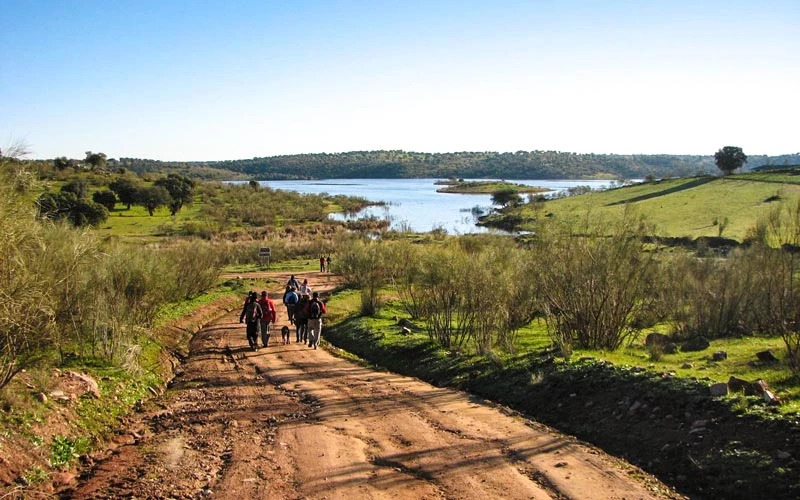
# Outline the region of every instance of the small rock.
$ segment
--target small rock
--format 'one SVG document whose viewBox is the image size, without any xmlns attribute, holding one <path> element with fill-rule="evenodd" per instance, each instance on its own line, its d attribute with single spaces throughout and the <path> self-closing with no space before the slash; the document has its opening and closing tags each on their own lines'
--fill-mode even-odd
<svg viewBox="0 0 800 500">
<path fill-rule="evenodd" d="M 34 398 L 41 403 L 46 403 L 47 401 L 47 397 L 44 393 L 40 392 L 36 394 L 35 394 Z"/>
<path fill-rule="evenodd" d="M 708 419 L 700 419 L 692 422 L 691 427 L 693 428 L 706 427 L 708 423 Z"/>
<path fill-rule="evenodd" d="M 665 345 L 663 349 L 665 354 L 675 354 L 678 350 L 678 345 L 675 343 L 670 342 Z"/>
<path fill-rule="evenodd" d="M 96 381 L 92 377 L 72 371 L 66 372 L 66 376 L 80 381 L 84 384 L 85 388 L 84 395 L 88 394 L 95 398 L 99 399 L 100 397 L 99 387 Z"/>
<path fill-rule="evenodd" d="M 554 465 L 554 467 L 560 468 L 565 467 L 569 464 L 566 462 L 559 462 Z"/>
<path fill-rule="evenodd" d="M 719 361 L 726 360 L 728 356 L 726 351 L 717 351 L 712 354 L 712 360 L 715 361 Z"/>
<path fill-rule="evenodd" d="M 638 401 L 635 401 L 631 406 L 628 411 L 630 412 L 628 413 L 632 413 L 639 409 L 641 406 L 642 408 L 642 403 Z"/>
<path fill-rule="evenodd" d="M 774 405 L 779 405 L 782 403 L 781 399 L 769 390 L 765 390 L 762 394 L 762 398 L 766 403 Z"/>
<path fill-rule="evenodd" d="M 58 487 L 67 486 L 75 482 L 77 476 L 73 473 L 67 472 L 61 472 L 53 474 L 52 479 L 53 486 Z"/>
<path fill-rule="evenodd" d="M 777 458 L 784 460 L 787 459 L 791 458 L 791 454 L 787 452 L 779 450 L 778 450 L 777 454 Z"/>
<path fill-rule="evenodd" d="M 711 396 L 723 396 L 728 394 L 728 383 L 717 383 L 712 385 L 709 387 Z"/>
<path fill-rule="evenodd" d="M 409 335 L 411 332 L 411 330 L 407 327 L 403 327 L 400 333 L 403 335 Z"/>
<path fill-rule="evenodd" d="M 774 363 L 780 360 L 769 350 L 764 350 L 766 351 L 761 351 L 756 353 L 758 360 L 764 363 Z"/>
<path fill-rule="evenodd" d="M 645 346 L 664 346 L 671 342 L 670 341 L 669 336 L 655 332 L 652 332 L 646 336 L 645 341 Z"/>
<path fill-rule="evenodd" d="M 748 381 L 732 376 L 729 378 L 728 385 L 730 391 L 735 393 L 745 391 L 745 388 L 751 384 Z"/>
<path fill-rule="evenodd" d="M 687 363 L 683 363 L 681 367 L 683 369 L 689 369 L 693 368 L 693 365 L 691 363 L 685 362 Z"/>
<path fill-rule="evenodd" d="M 706 349 L 711 345 L 708 339 L 702 336 L 698 336 L 690 339 L 685 342 L 681 346 L 681 351 L 686 352 L 690 352 L 701 351 Z"/>
</svg>

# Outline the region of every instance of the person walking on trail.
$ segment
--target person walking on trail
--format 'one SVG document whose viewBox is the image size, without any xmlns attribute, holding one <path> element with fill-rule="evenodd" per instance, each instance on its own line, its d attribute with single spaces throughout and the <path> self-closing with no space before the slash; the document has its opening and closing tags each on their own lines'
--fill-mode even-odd
<svg viewBox="0 0 800 500">
<path fill-rule="evenodd" d="M 308 346 L 317 349 L 321 340 L 322 322 L 322 316 L 327 313 L 325 304 L 319 300 L 318 293 L 314 292 L 312 298 L 305 307 L 308 315 L 308 326 L 307 326 L 309 342 Z"/>
<path fill-rule="evenodd" d="M 257 301 L 257 296 L 256 292 L 252 291 L 248 294 L 248 299 L 245 303 L 239 318 L 239 322 L 241 323 L 246 321 L 246 335 L 250 346 L 253 351 L 258 350 L 258 335 L 259 321 L 263 314 L 261 307 Z"/>
<path fill-rule="evenodd" d="M 325 272 L 325 268 L 326 260 L 324 256 L 320 256 L 320 260 L 319 258 L 320 264 L 320 273 Z"/>
<path fill-rule="evenodd" d="M 290 278 L 287 283 L 287 287 L 292 287 L 296 290 L 298 290 L 300 286 L 299 282 L 297 280 L 294 275 L 291 275 Z"/>
<path fill-rule="evenodd" d="M 309 301 L 309 297 L 307 294 L 303 294 L 300 299 L 296 307 L 295 314 L 296 338 L 297 343 L 303 342 L 308 343 L 308 314 L 306 307 Z"/>
<path fill-rule="evenodd" d="M 294 324 L 294 316 L 296 305 L 299 301 L 299 298 L 293 287 L 287 286 L 286 290 L 283 296 L 283 302 L 287 310 L 287 314 L 290 324 Z"/>
<path fill-rule="evenodd" d="M 312 291 L 311 287 L 308 284 L 308 280 L 304 278 L 303 282 L 298 291 L 299 296 L 306 295 L 311 295 Z"/>
<path fill-rule="evenodd" d="M 262 344 L 263 347 L 268 347 L 270 335 L 270 326 L 276 322 L 277 315 L 274 304 L 268 296 L 267 291 L 262 291 L 260 297 L 257 302 L 262 310 L 262 316 L 259 321 Z"/>
<path fill-rule="evenodd" d="M 328 272 L 331 272 L 331 257 L 329 254 L 326 259 L 326 268 Z"/>
</svg>

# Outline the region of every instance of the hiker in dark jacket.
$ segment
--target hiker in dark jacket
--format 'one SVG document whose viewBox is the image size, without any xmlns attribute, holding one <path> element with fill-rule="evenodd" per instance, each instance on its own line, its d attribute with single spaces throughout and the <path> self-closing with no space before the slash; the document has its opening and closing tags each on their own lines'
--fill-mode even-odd
<svg viewBox="0 0 800 500">
<path fill-rule="evenodd" d="M 258 350 L 258 337 L 259 321 L 263 314 L 261 307 L 257 301 L 258 296 L 255 291 L 251 291 L 240 315 L 240 323 L 245 322 L 246 319 L 246 333 L 249 345 L 254 350 Z"/>
<path fill-rule="evenodd" d="M 314 292 L 312 298 L 304 308 L 308 315 L 308 325 L 307 327 L 310 347 L 317 348 L 321 339 L 322 321 L 322 316 L 327 313 L 325 304 L 319 300 L 318 293 Z"/>
<path fill-rule="evenodd" d="M 307 327 L 308 323 L 308 314 L 306 307 L 309 301 L 309 295 L 303 294 L 296 307 L 294 318 L 296 329 L 296 342 L 303 342 L 307 343 L 308 339 L 308 331 Z"/>
</svg>

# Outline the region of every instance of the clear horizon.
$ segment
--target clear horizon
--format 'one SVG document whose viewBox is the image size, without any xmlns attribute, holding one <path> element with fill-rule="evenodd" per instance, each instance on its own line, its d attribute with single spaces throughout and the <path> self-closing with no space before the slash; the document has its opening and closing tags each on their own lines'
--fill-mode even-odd
<svg viewBox="0 0 800 500">
<path fill-rule="evenodd" d="M 579 153 L 710 155 L 724 145 L 741 146 L 747 155 L 799 153 L 795 121 L 800 112 L 796 86 L 800 78 L 800 1 L 627 2 L 550 1 L 322 2 L 164 2 L 38 1 L 6 1 L 0 40 L 0 148 L 20 139 L 30 145 L 33 158 L 83 157 L 86 150 L 105 152 L 110 158 L 131 157 L 171 161 L 205 161 L 301 154 L 380 150 L 431 152 L 548 150 Z"/>
</svg>

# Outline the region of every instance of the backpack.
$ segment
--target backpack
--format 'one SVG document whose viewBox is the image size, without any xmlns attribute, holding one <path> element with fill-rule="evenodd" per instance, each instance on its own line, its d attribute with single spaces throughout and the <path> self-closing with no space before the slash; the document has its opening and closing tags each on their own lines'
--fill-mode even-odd
<svg viewBox="0 0 800 500">
<path fill-rule="evenodd" d="M 319 302 L 315 300 L 309 303 L 309 317 L 312 319 L 317 319 L 321 318 L 322 314 L 322 310 Z"/>
<path fill-rule="evenodd" d="M 297 303 L 299 299 L 296 293 L 292 291 L 292 292 L 288 293 L 286 297 L 286 303 L 289 304 L 293 305 Z"/>
</svg>

